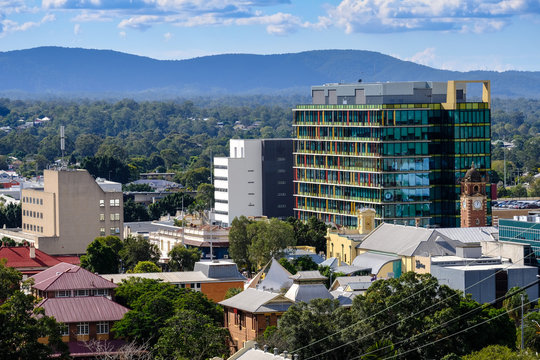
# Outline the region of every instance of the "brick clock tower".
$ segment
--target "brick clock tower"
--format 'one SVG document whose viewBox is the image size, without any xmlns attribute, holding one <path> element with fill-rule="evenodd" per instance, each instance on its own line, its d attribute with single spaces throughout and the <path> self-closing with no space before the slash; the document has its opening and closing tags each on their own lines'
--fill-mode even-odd
<svg viewBox="0 0 540 360">
<path fill-rule="evenodd" d="M 473 163 L 470 169 L 466 173 L 465 177 L 461 180 L 461 194 L 460 198 L 461 220 L 461 227 L 480 227 L 487 226 L 487 208 L 486 181 L 475 167 Z"/>
</svg>

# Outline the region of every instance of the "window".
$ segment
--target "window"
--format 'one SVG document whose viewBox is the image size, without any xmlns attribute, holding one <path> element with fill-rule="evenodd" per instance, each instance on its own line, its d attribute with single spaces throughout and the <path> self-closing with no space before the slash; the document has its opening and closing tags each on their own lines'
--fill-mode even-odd
<svg viewBox="0 0 540 360">
<path fill-rule="evenodd" d="M 115 229 L 116 228 L 112 227 L 110 229 L 110 235 L 116 234 L 115 233 Z"/>
<path fill-rule="evenodd" d="M 114 218 L 115 216 L 114 220 L 119 221 L 120 219 L 120 214 L 118 213 L 113 214 L 115 215 Z"/>
<path fill-rule="evenodd" d="M 120 206 L 120 200 L 119 199 L 116 199 L 114 200 L 115 206 Z"/>
<path fill-rule="evenodd" d="M 61 336 L 69 336 L 69 325 L 67 324 L 61 324 L 60 327 Z"/>
<path fill-rule="evenodd" d="M 277 173 L 284 173 L 287 171 L 284 169 L 277 169 Z"/>
<path fill-rule="evenodd" d="M 191 283 L 190 286 L 191 289 L 195 291 L 201 291 L 201 283 Z"/>
<path fill-rule="evenodd" d="M 100 221 L 104 221 L 105 219 L 105 214 L 99 214 L 99 219 Z"/>
<path fill-rule="evenodd" d="M 87 289 L 78 289 L 80 290 L 75 290 L 75 296 L 79 297 L 88 296 L 89 296 L 89 290 Z"/>
<path fill-rule="evenodd" d="M 105 200 L 101 200 L 99 201 L 100 207 L 104 207 L 105 205 Z"/>
<path fill-rule="evenodd" d="M 77 324 L 77 335 L 88 335 L 89 333 L 89 323 L 86 322 L 82 322 Z"/>
<path fill-rule="evenodd" d="M 101 228 L 100 229 L 100 236 L 104 236 L 105 234 L 105 228 L 103 227 Z"/>
<path fill-rule="evenodd" d="M 116 206 L 113 204 L 115 204 L 114 199 L 110 199 L 110 206 L 112 207 Z"/>
<path fill-rule="evenodd" d="M 115 217 L 113 213 L 111 213 L 110 216 L 110 220 L 113 221 L 115 220 Z"/>
<path fill-rule="evenodd" d="M 95 289 L 94 295 L 97 296 L 108 296 L 109 294 L 109 290 L 107 289 L 97 289 L 96 291 Z"/>
<path fill-rule="evenodd" d="M 120 229 L 121 228 L 117 227 L 115 229 L 115 234 L 120 234 Z"/>
<path fill-rule="evenodd" d="M 108 334 L 109 332 L 109 323 L 107 322 L 98 322 L 97 325 L 97 334 Z"/>
<path fill-rule="evenodd" d="M 58 290 L 60 291 L 56 291 L 55 296 L 58 297 L 70 297 L 71 295 L 71 291 L 69 290 Z"/>
<path fill-rule="evenodd" d="M 277 196 L 286 196 L 286 193 L 277 193 Z"/>
<path fill-rule="evenodd" d="M 43 199 L 39 199 L 40 205 L 43 205 Z"/>
<path fill-rule="evenodd" d="M 286 181 L 278 181 L 277 184 L 280 185 L 285 185 L 286 183 Z"/>
</svg>

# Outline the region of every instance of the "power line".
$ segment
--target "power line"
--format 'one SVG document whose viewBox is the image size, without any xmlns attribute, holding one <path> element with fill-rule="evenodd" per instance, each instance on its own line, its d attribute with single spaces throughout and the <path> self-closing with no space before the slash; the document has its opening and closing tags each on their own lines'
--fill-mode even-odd
<svg viewBox="0 0 540 360">
<path fill-rule="evenodd" d="M 419 294 L 424 291 L 429 290 L 432 286 L 439 285 L 437 281 L 431 285 L 422 289 L 395 303 L 381 310 L 374 314 L 360 320 L 321 339 L 315 341 L 311 343 L 299 348 L 290 353 L 296 353 L 304 349 L 314 345 L 330 338 L 331 337 L 341 333 L 361 323 L 386 311 Z M 464 291 L 469 289 L 485 281 L 494 276 L 500 272 L 505 270 L 515 264 L 514 262 L 507 267 L 499 270 L 487 277 L 464 289 Z M 416 314 L 409 316 L 411 317 L 417 315 L 422 312 L 428 309 L 441 303 L 442 301 L 447 300 L 457 295 L 457 293 L 446 299 L 441 299 L 438 303 L 434 304 L 427 308 L 422 310 Z M 329 352 L 327 351 L 321 354 L 318 354 L 306 359 L 306 360 L 314 358 Z M 525 260 L 524 259 L 534 254 L 532 253 L 526 255 L 517 261 Z M 480 257 L 479 259 L 467 264 L 467 266 L 474 264 L 480 261 Z M 496 248 L 486 254 L 490 254 L 498 250 L 498 248 Z M 338 348 L 348 345 L 348 343 L 342 345 Z"/>
<path fill-rule="evenodd" d="M 436 340 L 415 348 L 407 350 L 406 352 L 394 355 L 383 359 L 384 360 L 392 359 L 397 357 L 402 356 L 411 352 L 419 350 L 423 348 L 434 344 L 469 330 L 482 325 L 491 321 L 507 314 L 506 312 L 502 312 L 502 313 L 484 321 L 473 325 L 457 332 Z M 540 298 L 536 298 L 528 302 L 527 304 L 530 304 L 538 300 Z M 515 308 L 509 309 L 512 311 L 521 308 L 521 304 Z"/>
<path fill-rule="evenodd" d="M 539 283 L 540 279 L 539 279 L 517 290 L 508 293 L 492 301 L 492 302 L 483 304 L 457 317 L 438 325 L 434 328 L 420 334 L 415 335 L 410 338 L 405 339 L 398 342 L 394 344 L 383 347 L 374 351 L 362 354 L 360 356 L 350 359 L 354 360 L 362 358 L 362 357 L 393 346 L 417 339 L 453 322 L 460 320 L 465 317 L 477 311 L 481 311 L 485 309 L 489 306 L 513 296 Z M 531 303 L 537 300 L 535 300 L 528 302 Z M 353 341 L 357 341 L 362 338 Z M 521 305 L 517 307 L 518 309 Z"/>
</svg>

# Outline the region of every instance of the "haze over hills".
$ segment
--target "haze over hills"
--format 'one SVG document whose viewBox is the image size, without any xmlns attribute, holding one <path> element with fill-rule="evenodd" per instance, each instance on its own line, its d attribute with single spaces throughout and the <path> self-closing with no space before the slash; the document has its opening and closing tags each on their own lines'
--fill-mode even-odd
<svg viewBox="0 0 540 360">
<path fill-rule="evenodd" d="M 216 55 L 176 61 L 158 60 L 114 51 L 53 47 L 40 47 L 31 49 L 5 52 L 0 53 L 0 94 L 11 98 L 20 97 L 64 96 L 69 97 L 129 97 L 170 98 L 195 95 L 294 94 L 308 95 L 310 86 L 333 82 L 355 82 L 362 78 L 363 82 L 426 80 L 442 81 L 456 79 L 488 79 L 492 81 L 492 96 L 540 98 L 540 72 L 512 71 L 500 72 L 486 71 L 456 72 L 436 69 L 375 52 L 358 50 L 321 50 L 287 54 L 265 55 L 236 54 Z"/>
</svg>

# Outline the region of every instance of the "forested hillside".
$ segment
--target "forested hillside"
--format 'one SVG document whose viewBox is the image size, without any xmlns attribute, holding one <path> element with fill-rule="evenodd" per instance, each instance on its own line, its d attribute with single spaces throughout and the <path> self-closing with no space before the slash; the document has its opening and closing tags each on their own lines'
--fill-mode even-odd
<svg viewBox="0 0 540 360">
<path fill-rule="evenodd" d="M 31 49 L 4 52 L 0 52 L 0 95 L 15 98 L 53 98 L 57 96 L 76 98 L 86 97 L 119 99 L 126 97 L 137 99 L 173 99 L 179 96 L 198 96 L 236 94 L 308 94 L 310 86 L 338 82 L 355 82 L 361 79 L 365 82 L 390 81 L 438 81 L 480 79 L 491 80 L 493 96 L 540 98 L 540 72 L 524 71 L 476 71 L 464 72 L 436 69 L 376 52 L 360 50 L 321 50 L 296 53 L 264 55 L 246 54 L 227 54 L 201 57 L 183 60 L 159 60 L 107 50 L 52 47 L 40 47 Z"/>
<path fill-rule="evenodd" d="M 82 161 L 85 157 L 102 156 L 115 157 L 128 166 L 133 176 L 140 172 L 159 170 L 175 171 L 180 174 L 190 169 L 209 168 L 211 155 L 225 157 L 228 153 L 227 141 L 231 138 L 293 137 L 291 108 L 296 104 L 307 103 L 309 99 L 298 96 L 247 96 L 220 98 L 194 98 L 190 100 L 159 102 L 124 100 L 116 102 L 100 101 L 27 101 L 0 99 L 0 154 L 13 156 L 23 161 L 21 168 L 23 174 L 32 175 L 60 157 L 59 127 L 64 124 L 66 136 L 66 157 L 73 163 Z M 514 147 L 506 151 L 511 171 L 518 173 L 529 172 L 536 173 L 540 167 L 540 100 L 522 99 L 494 99 L 492 109 L 492 140 L 513 141 Z M 501 175 L 501 164 L 496 161 L 504 158 L 502 146 L 496 144 L 493 149 L 493 168 Z M 0 159 L 0 168 L 7 168 L 7 158 L 3 155 Z M 40 122 L 35 119 L 51 119 Z"/>
</svg>

